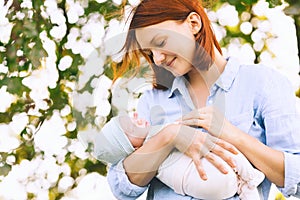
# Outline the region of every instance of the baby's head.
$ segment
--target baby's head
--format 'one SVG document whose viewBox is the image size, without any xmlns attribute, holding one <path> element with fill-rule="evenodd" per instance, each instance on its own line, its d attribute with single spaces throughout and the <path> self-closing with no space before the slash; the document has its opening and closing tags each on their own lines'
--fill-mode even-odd
<svg viewBox="0 0 300 200">
<path fill-rule="evenodd" d="M 94 155 L 98 160 L 103 161 L 107 163 L 115 164 L 116 163 L 127 156 L 134 151 L 134 148 L 129 140 L 127 136 L 124 132 L 120 124 L 119 117 L 119 116 L 115 117 L 114 117 L 108 122 L 105 125 L 101 130 L 99 134 L 96 135 L 94 143 Z"/>
</svg>

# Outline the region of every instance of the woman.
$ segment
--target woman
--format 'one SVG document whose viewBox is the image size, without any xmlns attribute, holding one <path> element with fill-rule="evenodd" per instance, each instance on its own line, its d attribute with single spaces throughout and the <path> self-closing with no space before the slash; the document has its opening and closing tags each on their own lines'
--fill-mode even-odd
<svg viewBox="0 0 300 200">
<path fill-rule="evenodd" d="M 122 67 L 118 70 L 120 74 L 131 66 L 138 66 L 139 56 L 143 55 L 151 65 L 154 72 L 154 89 L 145 92 L 139 101 L 138 111 L 140 117 L 145 119 L 153 125 L 179 120 L 182 124 L 200 127 L 203 131 L 221 139 L 209 141 L 204 134 L 189 135 L 177 134 L 158 134 L 147 142 L 143 146 L 119 163 L 111 167 L 108 174 L 109 183 L 113 192 L 118 199 L 135 199 L 148 188 L 148 199 L 193 199 L 193 197 L 179 195 L 155 178 L 158 167 L 174 148 L 178 150 L 192 158 L 201 178 L 207 179 L 205 172 L 202 167 L 201 160 L 203 156 L 222 172 L 227 173 L 220 159 L 224 160 L 233 168 L 234 164 L 227 151 L 235 152 L 231 144 L 240 150 L 254 166 L 265 174 L 266 178 L 260 187 L 262 192 L 262 198 L 267 200 L 271 182 L 277 185 L 286 196 L 299 194 L 300 172 L 300 118 L 296 111 L 294 94 L 287 80 L 275 71 L 266 67 L 258 65 L 241 65 L 234 59 L 223 59 L 220 47 L 213 33 L 207 16 L 200 2 L 196 0 L 143 0 L 134 11 L 125 46 L 126 53 Z M 162 107 L 163 111 L 150 112 L 150 109 L 158 105 Z M 181 128 L 180 125 L 171 125 L 175 130 Z M 230 199 L 239 199 L 236 195 Z"/>
</svg>

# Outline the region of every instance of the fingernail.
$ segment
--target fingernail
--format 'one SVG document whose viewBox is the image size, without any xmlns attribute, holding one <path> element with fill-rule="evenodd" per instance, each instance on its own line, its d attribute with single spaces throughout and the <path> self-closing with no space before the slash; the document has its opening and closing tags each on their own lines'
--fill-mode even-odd
<svg viewBox="0 0 300 200">
<path fill-rule="evenodd" d="M 222 170 L 226 175 L 228 172 L 229 171 L 225 168 L 223 168 Z"/>
</svg>

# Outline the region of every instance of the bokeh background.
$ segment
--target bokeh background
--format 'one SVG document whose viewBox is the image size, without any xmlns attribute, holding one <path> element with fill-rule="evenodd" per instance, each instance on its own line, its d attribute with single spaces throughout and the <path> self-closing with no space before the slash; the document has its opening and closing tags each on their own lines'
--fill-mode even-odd
<svg viewBox="0 0 300 200">
<path fill-rule="evenodd" d="M 151 86 L 149 79 L 149 71 L 147 65 L 143 62 L 136 76 L 132 78 L 133 71 L 129 72 L 113 84 L 114 74 L 112 67 L 121 64 L 121 54 L 117 52 L 122 46 L 128 25 L 127 19 L 132 8 L 139 3 L 139 0 L 22 0 L 0 0 L 0 200 L 13 200 L 34 199 L 38 200 L 53 199 L 73 200 L 78 199 L 114 199 L 110 192 L 105 178 L 108 166 L 96 160 L 91 154 L 91 145 L 84 145 L 78 138 L 78 134 L 88 138 L 99 131 L 104 124 L 113 116 L 122 111 L 134 113 L 137 100 L 143 91 Z M 296 37 L 300 35 L 300 0 L 295 0 L 221 0 L 217 1 L 204 1 L 218 40 L 222 47 L 224 56 L 235 56 L 245 63 L 262 63 L 278 70 L 290 79 L 296 95 L 300 96 L 299 63 L 299 44 Z M 274 187 L 270 199 L 284 199 Z"/>
</svg>

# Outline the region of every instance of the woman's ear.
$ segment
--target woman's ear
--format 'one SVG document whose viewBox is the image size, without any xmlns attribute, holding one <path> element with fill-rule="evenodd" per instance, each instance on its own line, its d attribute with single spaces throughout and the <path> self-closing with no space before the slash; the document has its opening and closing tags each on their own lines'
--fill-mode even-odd
<svg viewBox="0 0 300 200">
<path fill-rule="evenodd" d="M 191 32 L 195 35 L 200 31 L 202 27 L 202 23 L 201 18 L 199 14 L 195 12 L 191 12 L 187 17 L 186 20 L 190 27 L 191 28 Z"/>
</svg>

